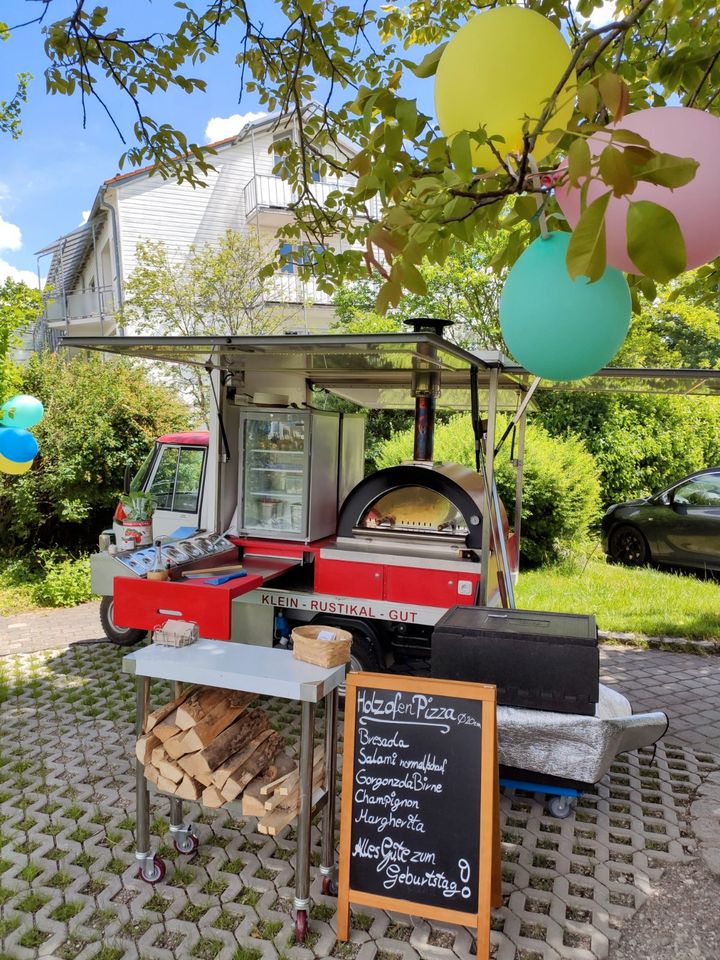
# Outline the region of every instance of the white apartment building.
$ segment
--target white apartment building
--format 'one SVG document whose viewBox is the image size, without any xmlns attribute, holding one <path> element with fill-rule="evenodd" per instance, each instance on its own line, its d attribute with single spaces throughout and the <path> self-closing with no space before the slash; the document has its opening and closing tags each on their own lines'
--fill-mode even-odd
<svg viewBox="0 0 720 960">
<path fill-rule="evenodd" d="M 116 313 L 123 303 L 124 287 L 136 264 L 136 245 L 141 241 L 163 241 L 171 256 L 183 259 L 193 245 L 198 247 L 218 241 L 228 229 L 255 232 L 260 239 L 274 240 L 277 229 L 292 218 L 293 190 L 288 183 L 271 173 L 279 158 L 274 154 L 272 145 L 293 135 L 292 119 L 275 115 L 247 124 L 237 135 L 210 145 L 218 152 L 209 159 L 216 170 L 209 172 L 204 189 L 150 175 L 151 166 L 108 178 L 99 189 L 86 222 L 38 252 L 40 273 L 47 271 L 45 314 L 36 326 L 34 347 L 55 346 L 60 336 L 123 335 Z M 282 327 L 289 332 L 321 332 L 327 330 L 335 317 L 330 296 L 319 290 L 315 280 L 303 281 L 289 263 L 272 279 L 268 301 L 282 306 L 287 315 Z M 338 180 L 322 181 L 318 179 L 311 187 L 320 201 L 338 186 Z M 330 246 L 340 248 L 339 238 Z"/>
</svg>

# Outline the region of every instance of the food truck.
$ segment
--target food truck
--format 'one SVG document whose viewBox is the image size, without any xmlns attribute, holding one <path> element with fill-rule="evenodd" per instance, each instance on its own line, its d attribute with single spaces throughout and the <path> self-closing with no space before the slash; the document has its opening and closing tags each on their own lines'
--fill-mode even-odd
<svg viewBox="0 0 720 960">
<path fill-rule="evenodd" d="M 513 610 L 520 541 L 525 418 L 539 381 L 497 352 L 470 352 L 442 337 L 444 322 L 421 318 L 410 333 L 319 336 L 142 338 L 73 338 L 73 345 L 135 357 L 198 365 L 210 374 L 214 404 L 207 435 L 161 437 L 141 480 L 150 491 L 159 475 L 163 493 L 156 512 L 158 545 L 127 550 L 111 544 L 91 559 L 92 589 L 103 598 L 106 628 L 116 642 L 132 642 L 172 621 L 192 622 L 201 638 L 272 648 L 287 647 L 291 628 L 312 623 L 347 630 L 352 638 L 350 669 L 480 681 L 497 685 L 500 759 L 507 784 L 546 791 L 553 816 L 568 816 L 571 797 L 603 777 L 617 753 L 655 742 L 667 727 L 662 712 L 633 715 L 628 699 L 600 683 L 595 618 Z M 403 409 L 414 413 L 414 447 L 412 460 L 365 475 L 363 409 Z M 475 468 L 434 460 L 434 428 L 436 411 L 470 411 L 475 437 Z M 514 441 L 515 495 L 512 530 L 495 484 L 494 456 L 511 435 Z M 507 426 L 499 436 L 497 412 L 507 411 Z M 603 371 L 610 378 L 646 372 Z"/>
<path fill-rule="evenodd" d="M 208 431 L 162 436 L 138 474 L 137 486 L 152 493 L 156 501 L 153 524 L 170 577 L 166 583 L 146 578 L 156 558 L 156 548 L 121 549 L 120 526 L 115 525 L 115 541 L 92 558 L 92 588 L 102 599 L 103 626 L 114 643 L 131 643 L 170 618 L 195 621 L 201 636 L 270 646 L 287 641 L 291 625 L 319 621 L 347 629 L 353 634 L 352 668 L 381 669 L 428 659 L 432 627 L 452 605 L 507 604 L 517 572 L 519 529 L 510 530 L 505 510 L 498 497 L 492 468 L 497 410 L 521 411 L 517 424 L 522 438 L 528 382 L 504 373 L 499 353 L 471 354 L 441 337 L 442 323 L 421 320 L 410 335 L 241 337 L 84 339 L 85 346 L 204 366 L 213 380 L 215 404 Z M 333 396 L 370 409 L 406 409 L 415 413 L 415 441 L 412 461 L 364 476 L 365 414 L 329 410 Z M 433 460 L 435 410 L 474 411 L 478 432 L 476 469 Z M 211 568 L 214 574 L 243 574 L 208 589 L 197 572 Z M 522 444 L 518 442 L 516 518 L 520 516 Z"/>
</svg>

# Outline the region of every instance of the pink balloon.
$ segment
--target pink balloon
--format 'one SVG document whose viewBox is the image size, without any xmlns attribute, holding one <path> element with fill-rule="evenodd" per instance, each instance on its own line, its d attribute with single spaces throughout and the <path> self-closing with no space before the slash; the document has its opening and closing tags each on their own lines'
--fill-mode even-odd
<svg viewBox="0 0 720 960">
<path fill-rule="evenodd" d="M 631 197 L 611 197 L 606 214 L 607 257 L 609 264 L 623 271 L 637 274 L 641 272 L 632 262 L 627 252 L 626 218 L 630 201 L 650 200 L 672 211 L 680 226 L 687 248 L 687 270 L 693 269 L 720 256 L 720 179 L 717 172 L 717 164 L 720 151 L 720 117 L 696 109 L 681 107 L 662 107 L 643 110 L 626 116 L 615 128 L 629 130 L 642 136 L 658 151 L 695 159 L 700 164 L 692 181 L 674 190 L 640 181 Z M 567 185 L 557 188 L 556 197 L 563 212 L 573 229 L 580 216 L 580 189 Z M 607 136 L 597 134 L 589 140 L 592 156 L 598 156 L 610 141 Z M 609 189 L 603 182 L 593 181 L 588 188 L 587 204 Z M 614 143 L 621 150 L 623 144 Z"/>
</svg>

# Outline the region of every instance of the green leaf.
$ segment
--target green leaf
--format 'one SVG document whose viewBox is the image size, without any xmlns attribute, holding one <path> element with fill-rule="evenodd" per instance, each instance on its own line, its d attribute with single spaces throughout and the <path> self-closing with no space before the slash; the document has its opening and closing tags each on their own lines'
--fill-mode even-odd
<svg viewBox="0 0 720 960">
<path fill-rule="evenodd" d="M 680 227 L 675 217 L 670 211 L 656 203 L 642 200 L 630 203 L 627 218 L 627 249 L 630 257 L 641 274 L 660 282 L 667 282 L 685 270 L 687 262 L 686 246 Z"/>
<path fill-rule="evenodd" d="M 598 86 L 601 97 L 615 121 L 620 120 L 626 112 L 629 102 L 629 91 L 627 86 L 618 75 L 610 72 L 604 72 L 598 79 Z"/>
<path fill-rule="evenodd" d="M 613 193 L 617 197 L 632 193 L 636 185 L 625 158 L 623 152 L 610 145 L 604 148 L 600 155 L 599 166 L 599 173 L 606 184 L 613 188 Z"/>
<path fill-rule="evenodd" d="M 397 120 L 406 136 L 410 137 L 414 137 L 417 129 L 418 119 L 416 103 L 414 100 L 403 99 L 398 101 L 395 114 Z"/>
<path fill-rule="evenodd" d="M 574 279 L 581 275 L 593 282 L 601 278 L 606 268 L 606 244 L 605 215 L 612 191 L 607 191 L 596 199 L 583 211 L 571 237 L 566 256 L 566 263 L 569 275 Z"/>
<path fill-rule="evenodd" d="M 426 79 L 435 75 L 438 65 L 441 56 L 447 46 L 447 42 L 445 42 L 426 55 L 419 64 L 415 64 L 410 61 L 403 61 L 416 76 L 421 79 Z"/>
<path fill-rule="evenodd" d="M 472 173 L 472 160 L 469 136 L 466 131 L 462 131 L 454 136 L 450 142 L 450 156 L 455 169 L 458 175 L 464 180 L 470 180 Z"/>
<path fill-rule="evenodd" d="M 597 89 L 592 83 L 588 83 L 578 89 L 578 105 L 581 112 L 588 119 L 593 117 L 597 111 L 599 100 Z"/>
<path fill-rule="evenodd" d="M 635 175 L 638 179 L 673 189 L 683 186 L 693 179 L 699 166 L 697 161 L 688 157 L 681 157 L 664 153 L 658 153 Z"/>
<path fill-rule="evenodd" d="M 568 170 L 570 182 L 574 185 L 578 185 L 580 179 L 590 176 L 592 169 L 592 164 L 590 148 L 587 141 L 583 137 L 579 137 L 572 142 L 568 151 Z"/>
</svg>

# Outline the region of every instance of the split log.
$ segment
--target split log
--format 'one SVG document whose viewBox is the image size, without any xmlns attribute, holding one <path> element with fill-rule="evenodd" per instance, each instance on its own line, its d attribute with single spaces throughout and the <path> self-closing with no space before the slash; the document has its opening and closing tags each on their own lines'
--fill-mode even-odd
<svg viewBox="0 0 720 960">
<path fill-rule="evenodd" d="M 260 834 L 275 836 L 297 817 L 299 811 L 297 807 L 289 808 L 280 807 L 258 821 L 257 829 Z M 313 807 L 322 799 L 324 790 L 318 789 L 313 792 L 311 803 Z"/>
<path fill-rule="evenodd" d="M 175 722 L 177 712 L 173 711 L 167 718 L 156 725 L 153 729 L 153 733 L 163 743 L 182 732 Z"/>
<path fill-rule="evenodd" d="M 295 762 L 292 770 L 263 785 L 260 790 L 260 796 L 266 796 L 271 794 L 289 777 L 298 774 L 298 768 Z"/>
<path fill-rule="evenodd" d="M 159 776 L 159 770 L 150 763 L 146 763 L 144 771 L 145 778 L 149 781 L 157 785 L 158 780 Z"/>
<path fill-rule="evenodd" d="M 285 777 L 296 769 L 296 764 L 287 754 L 279 753 L 272 765 L 268 767 L 245 788 L 242 795 L 242 816 L 248 816 L 263 817 L 266 812 L 264 805 L 266 797 L 262 791 L 271 784 L 281 782 Z"/>
<path fill-rule="evenodd" d="M 299 778 L 294 789 L 288 794 L 283 794 L 277 791 L 270 797 L 265 799 L 264 805 L 265 811 L 269 812 L 280 806 L 290 807 L 299 805 L 300 789 Z M 312 771 L 312 781 L 313 787 L 318 787 L 323 784 L 325 767 L 324 748 L 320 748 L 315 751 L 314 763 Z"/>
<path fill-rule="evenodd" d="M 208 786 L 213 783 L 211 770 L 203 769 L 200 765 L 202 761 L 199 753 L 184 755 L 177 762 L 186 775 L 198 781 L 204 786 Z"/>
<path fill-rule="evenodd" d="M 207 807 L 212 808 L 217 808 L 222 806 L 225 801 L 221 793 L 214 785 L 210 785 L 202 792 L 202 804 Z"/>
<path fill-rule="evenodd" d="M 144 726 L 144 732 L 148 733 L 160 722 L 166 718 L 199 689 L 198 685 L 190 685 L 179 696 L 169 703 L 164 705 L 151 713 L 147 716 Z"/>
<path fill-rule="evenodd" d="M 149 733 L 139 737 L 136 743 L 135 753 L 138 760 L 144 765 L 150 762 L 152 751 L 160 745 L 160 741 L 154 733 Z"/>
<path fill-rule="evenodd" d="M 178 784 L 175 792 L 178 797 L 188 800 L 199 800 L 202 794 L 202 786 L 196 781 L 185 774 L 182 781 Z"/>
<path fill-rule="evenodd" d="M 261 709 L 255 708 L 232 724 L 224 731 L 207 747 L 203 750 L 201 756 L 212 772 L 235 753 L 241 749 L 254 737 L 260 732 L 268 727 L 267 717 Z"/>
<path fill-rule="evenodd" d="M 154 765 L 156 765 L 162 777 L 166 778 L 177 784 L 182 780 L 185 775 L 185 772 L 178 765 L 169 759 L 165 759 Z"/>
<path fill-rule="evenodd" d="M 185 735 L 184 731 L 180 730 L 175 735 L 164 741 L 164 747 L 169 757 L 176 761 L 190 751 L 184 747 L 183 742 Z"/>
<path fill-rule="evenodd" d="M 254 699 L 256 695 L 241 692 L 231 691 L 223 701 L 216 705 L 203 719 L 184 733 L 178 742 L 177 749 L 182 749 L 178 756 L 202 750 L 209 745 L 243 713 Z"/>
<path fill-rule="evenodd" d="M 243 749 L 234 754 L 211 774 L 213 783 L 220 789 L 223 788 L 229 776 L 243 766 L 260 746 L 271 737 L 274 731 L 270 728 L 268 728 L 259 733 L 257 737 L 253 738 Z"/>
<path fill-rule="evenodd" d="M 223 788 L 222 793 L 223 798 L 229 802 L 233 801 L 244 789 L 274 758 L 284 745 L 282 735 L 274 732 L 265 742 L 257 748 L 249 759 L 234 773 L 230 775 Z"/>
<path fill-rule="evenodd" d="M 151 755 L 151 761 L 154 766 L 158 768 L 161 761 L 168 759 L 167 755 L 165 752 L 164 748 L 161 744 L 153 749 Z"/>
<path fill-rule="evenodd" d="M 161 775 L 159 775 L 157 783 L 157 789 L 165 793 L 174 794 L 178 785 L 171 780 Z"/>
<path fill-rule="evenodd" d="M 227 698 L 228 691 L 216 688 L 199 688 L 193 695 L 185 700 L 177 709 L 175 723 L 183 730 L 189 729 L 204 719 L 206 715 Z"/>
</svg>

